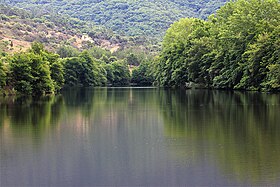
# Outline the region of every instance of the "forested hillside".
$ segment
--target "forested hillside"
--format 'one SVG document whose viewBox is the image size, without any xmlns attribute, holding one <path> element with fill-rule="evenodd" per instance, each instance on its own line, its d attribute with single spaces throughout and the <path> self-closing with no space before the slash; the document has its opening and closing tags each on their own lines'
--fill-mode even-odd
<svg viewBox="0 0 280 187">
<path fill-rule="evenodd" d="M 30 10 L 35 15 L 49 13 L 59 13 L 64 14 L 87 21 L 94 21 L 95 24 L 104 26 L 115 31 L 119 34 L 134 36 L 144 35 L 147 36 L 156 36 L 161 37 L 169 26 L 173 22 L 185 17 L 197 17 L 205 19 L 209 15 L 214 12 L 228 0 L 195 0 L 197 1 L 189 0 L 145 0 L 141 1 L 129 0 L 103 0 L 105 1 L 97 0 L 28 0 L 24 1 L 12 0 L 3 0 L 6 4 L 23 8 Z"/>
<path fill-rule="evenodd" d="M 43 43 L 47 49 L 54 51 L 61 45 L 70 45 L 75 48 L 81 50 L 90 48 L 96 46 L 112 51 L 121 50 L 129 48 L 137 47 L 150 52 L 154 51 L 158 51 L 158 45 L 155 41 L 147 39 L 141 36 L 121 36 L 115 33 L 111 30 L 104 27 L 98 26 L 89 21 L 83 21 L 66 15 L 50 14 L 34 15 L 29 11 L 22 9 L 1 4 L 0 5 L 0 51 L 11 53 L 23 51 L 31 46 L 31 43 L 35 41 Z"/>
</svg>

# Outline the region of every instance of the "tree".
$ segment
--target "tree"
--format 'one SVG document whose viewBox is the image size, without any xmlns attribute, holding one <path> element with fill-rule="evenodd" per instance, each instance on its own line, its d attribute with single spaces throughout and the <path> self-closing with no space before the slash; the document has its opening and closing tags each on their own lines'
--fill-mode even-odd
<svg viewBox="0 0 280 187">
<path fill-rule="evenodd" d="M 152 72 L 150 72 L 149 62 L 142 62 L 139 66 L 132 70 L 132 75 L 131 82 L 137 84 L 139 86 L 151 86 L 153 84 L 154 80 L 153 75 L 152 77 Z"/>
<path fill-rule="evenodd" d="M 195 81 L 199 75 L 200 68 L 200 60 L 203 55 L 205 50 L 204 44 L 205 43 L 199 40 L 208 36 L 207 28 L 205 22 L 201 20 L 193 18 L 184 18 L 173 24 L 171 26 L 167 31 L 163 41 L 163 49 L 160 55 L 160 62 L 159 62 L 157 79 L 160 85 L 169 87 L 172 86 L 180 87 L 185 85 L 186 82 L 191 81 Z"/>
<path fill-rule="evenodd" d="M 54 87 L 53 82 L 51 78 L 51 74 L 50 69 L 47 62 L 43 60 L 42 56 L 32 53 L 21 53 L 14 55 L 11 62 L 11 71 L 12 83 L 15 88 L 16 91 L 22 94 L 28 94 L 39 95 L 47 93 L 52 92 L 54 91 Z"/>
<path fill-rule="evenodd" d="M 56 61 L 50 65 L 51 77 L 53 81 L 55 90 L 58 91 L 64 86 L 65 79 L 64 78 L 64 71 L 63 66 L 61 61 Z"/>
<path fill-rule="evenodd" d="M 83 51 L 79 56 L 82 60 L 81 62 L 82 70 L 80 77 L 80 81 L 83 86 L 97 86 L 99 83 L 98 76 L 99 70 L 96 63 L 92 60 L 94 59 L 90 57 L 88 52 L 87 51 Z"/>
<path fill-rule="evenodd" d="M 42 54 L 44 50 L 44 47 L 42 43 L 38 42 L 33 42 L 31 45 L 31 47 L 30 52 L 31 52 L 35 54 Z"/>
<path fill-rule="evenodd" d="M 4 65 L 1 59 L 0 60 L 0 89 L 4 89 L 3 88 L 6 84 L 6 73 L 4 67 Z"/>
<path fill-rule="evenodd" d="M 67 45 L 62 45 L 55 51 L 57 51 L 57 55 L 58 53 L 61 58 L 74 57 L 78 56 L 78 52 L 79 54 L 78 50 L 71 46 Z"/>
<path fill-rule="evenodd" d="M 106 80 L 106 71 L 98 64 L 96 60 L 91 57 L 87 51 L 83 51 L 78 57 L 66 58 L 64 60 L 63 65 L 64 63 L 65 73 L 65 84 L 68 86 L 99 86 L 103 84 L 105 84 Z"/>
<path fill-rule="evenodd" d="M 237 1 L 228 3 L 219 10 L 218 10 L 216 15 L 211 17 L 213 38 L 215 38 L 215 47 L 219 52 L 214 62 L 212 63 L 211 68 L 216 74 L 213 78 L 213 83 L 214 87 L 223 88 L 250 89 L 257 90 L 261 89 L 260 85 L 266 76 L 267 71 L 263 71 L 270 62 L 265 62 L 262 67 L 260 67 L 261 59 L 263 55 L 269 55 L 269 53 L 273 52 L 271 44 L 266 43 L 265 49 L 256 49 L 261 37 L 273 32 L 277 26 L 279 26 L 280 17 L 279 13 L 280 9 L 279 1 L 275 0 L 266 0 L 262 1 L 256 0 L 239 0 Z M 260 72 L 258 68 L 262 68 Z"/>
<path fill-rule="evenodd" d="M 127 56 L 127 63 L 130 65 L 138 66 L 140 63 L 140 61 L 135 54 L 131 53 Z"/>
<path fill-rule="evenodd" d="M 266 80 L 267 81 L 263 83 L 263 85 L 266 90 L 273 91 L 278 91 L 279 93 L 280 89 L 280 65 L 279 63 L 277 64 L 269 65 L 268 68 L 269 70 L 267 74 Z"/>
<path fill-rule="evenodd" d="M 69 58 L 65 58 L 63 61 L 64 67 L 65 85 L 68 86 L 80 86 L 82 85 L 80 81 L 80 75 L 82 71 L 82 63 L 81 58 L 77 57 L 73 57 Z"/>
<path fill-rule="evenodd" d="M 114 78 L 113 65 L 111 64 L 104 64 L 103 66 L 106 72 L 107 85 L 112 85 L 114 82 L 115 76 Z"/>
<path fill-rule="evenodd" d="M 112 82 L 113 86 L 127 86 L 129 84 L 130 80 L 130 74 L 129 70 L 128 65 L 123 62 L 118 61 L 116 62 L 111 63 L 112 67 L 112 71 L 113 77 L 114 78 Z"/>
</svg>

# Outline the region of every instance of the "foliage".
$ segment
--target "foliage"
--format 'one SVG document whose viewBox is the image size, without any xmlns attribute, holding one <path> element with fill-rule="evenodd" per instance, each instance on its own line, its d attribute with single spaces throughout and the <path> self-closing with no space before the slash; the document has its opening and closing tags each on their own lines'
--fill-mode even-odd
<svg viewBox="0 0 280 187">
<path fill-rule="evenodd" d="M 174 23 L 167 31 L 163 43 L 163 47 L 157 67 L 156 74 L 157 82 L 162 86 L 178 86 L 180 87 L 193 82 L 204 87 L 210 87 L 228 89 L 271 90 L 279 90 L 279 78 L 278 74 L 279 70 L 279 41 L 280 5 L 278 0 L 266 0 L 262 1 L 256 0 L 239 0 L 237 1 L 228 3 L 219 10 L 216 15 L 211 15 L 208 22 L 192 18 L 186 18 Z"/>
<path fill-rule="evenodd" d="M 142 62 L 139 66 L 132 70 L 132 75 L 131 82 L 137 85 L 138 86 L 150 86 L 152 85 L 154 81 L 154 77 L 152 75 L 150 69 L 152 68 L 148 65 L 150 65 L 150 62 Z"/>
<path fill-rule="evenodd" d="M 111 86 L 112 85 L 113 85 L 115 77 L 114 74 L 113 65 L 111 64 L 104 64 L 106 63 L 102 64 L 102 66 L 104 69 L 106 73 L 107 85 Z"/>
<path fill-rule="evenodd" d="M 174 23 L 169 29 L 168 29 L 164 38 L 163 45 L 163 49 L 160 57 L 160 61 L 158 67 L 157 82 L 158 80 L 159 85 L 168 86 L 184 86 L 186 82 L 190 81 L 194 82 L 201 78 L 201 81 L 205 81 L 206 77 L 202 74 L 206 73 L 201 68 L 205 62 L 203 60 L 203 56 L 207 49 L 208 41 L 206 37 L 209 35 L 208 30 L 208 26 L 206 22 L 195 18 L 186 18 Z"/>
<path fill-rule="evenodd" d="M 64 62 L 65 74 L 65 84 L 68 86 L 86 86 L 84 87 L 93 86 L 99 86 L 106 83 L 106 81 L 105 76 L 106 78 L 105 72 L 95 60 L 91 57 L 87 51 L 83 51 L 78 57 L 65 58 L 63 64 Z"/>
<path fill-rule="evenodd" d="M 140 58 L 139 60 L 136 55 L 132 53 L 130 53 L 127 57 L 127 63 L 130 65 L 139 66 L 140 62 Z"/>
<path fill-rule="evenodd" d="M 87 21 L 90 20 L 99 25 L 109 28 L 118 33 L 133 36 L 139 36 L 143 35 L 148 36 L 162 36 L 164 32 L 172 22 L 184 17 L 196 17 L 205 18 L 226 2 L 226 0 L 198 0 L 194 1 L 190 0 L 166 0 L 152 1 L 146 0 L 142 1 L 126 0 L 115 0 L 93 1 L 84 1 L 80 0 L 70 1 L 63 0 L 55 1 L 38 1 L 28 0 L 26 1 L 10 0 L 8 4 L 25 8 L 31 10 L 31 15 L 39 15 L 47 12 L 50 14 L 54 12 L 58 12 L 69 15 L 76 18 Z"/>
<path fill-rule="evenodd" d="M 57 55 L 58 53 L 61 58 L 72 57 L 78 56 L 78 52 L 79 53 L 77 49 L 71 46 L 67 45 L 63 45 L 59 46 L 57 50 L 56 49 Z"/>
<path fill-rule="evenodd" d="M 48 93 L 52 93 L 59 90 L 63 87 L 64 83 L 63 67 L 61 63 L 58 58 L 59 56 L 45 50 L 43 44 L 34 42 L 28 52 L 23 52 L 15 54 L 10 57 L 9 66 L 8 82 L 8 86 L 14 88 L 18 93 L 26 95 L 40 95 Z"/>
<path fill-rule="evenodd" d="M 105 58 L 109 58 L 111 56 L 111 52 L 107 50 L 97 46 L 95 46 L 91 47 L 89 50 L 88 48 L 88 52 L 90 55 L 91 56 L 97 59 Z"/>
<path fill-rule="evenodd" d="M 72 58 L 67 58 L 63 60 L 64 67 L 65 83 L 68 86 L 74 86 L 81 85 L 80 79 L 80 75 L 82 71 L 82 63 L 81 61 L 82 59 L 78 57 L 70 57 Z"/>
<path fill-rule="evenodd" d="M 2 89 L 6 84 L 6 73 L 4 67 L 4 65 L 1 59 L 0 60 L 0 89 Z"/>
<path fill-rule="evenodd" d="M 123 62 L 113 62 L 112 64 L 111 62 L 114 77 L 112 85 L 115 86 L 127 86 L 129 84 L 130 80 L 130 74 L 129 69 L 127 64 Z"/>
<path fill-rule="evenodd" d="M 48 65 L 46 61 L 43 60 L 42 56 L 32 53 L 21 53 L 14 56 L 11 63 L 12 84 L 15 88 L 16 91 L 23 94 L 33 94 L 38 95 L 46 93 L 53 92 L 54 90 L 53 82 L 51 78 L 51 73 Z"/>
<path fill-rule="evenodd" d="M 68 57 L 73 57 L 78 55 L 78 50 L 80 51 L 92 48 L 98 52 L 105 50 L 101 48 L 107 48 L 106 53 L 110 53 L 110 50 L 115 51 L 119 49 L 130 48 L 131 46 L 144 47 L 148 51 L 153 52 L 157 52 L 159 48 L 156 39 L 150 40 L 150 37 L 142 36 L 131 37 L 118 34 L 103 26 L 98 26 L 89 20 L 85 21 L 52 11 L 42 11 L 41 9 L 35 8 L 30 10 L 26 10 L 19 8 L 12 7 L 12 2 L 5 4 L 0 3 L 0 38 L 5 40 L 0 42 L 0 53 L 13 53 L 26 50 L 32 42 L 37 41 L 43 43 L 48 50 L 55 51 L 63 58 Z M 15 45 L 11 46 L 8 44 L 13 41 Z"/>
<path fill-rule="evenodd" d="M 55 90 L 58 91 L 64 86 L 64 80 L 65 82 L 64 75 L 64 71 L 63 66 L 61 61 L 55 61 L 54 63 L 50 64 L 51 78 L 53 81 Z"/>
<path fill-rule="evenodd" d="M 130 81 L 130 74 L 128 66 L 125 62 L 121 61 L 116 61 L 109 64 L 104 65 L 104 69 L 106 70 L 107 76 L 108 84 L 114 86 L 125 86 L 129 85 Z"/>
<path fill-rule="evenodd" d="M 79 52 L 73 57 L 62 58 L 57 54 L 47 51 L 41 43 L 35 42 L 28 51 L 19 53 L 5 57 L 7 64 L 4 69 L 2 60 L 0 66 L 0 72 L 1 88 L 7 82 L 9 89 L 15 89 L 18 93 L 28 95 L 40 95 L 58 91 L 64 87 L 82 86 L 83 87 L 102 86 L 106 85 L 117 86 L 125 86 L 129 85 L 131 77 L 129 68 L 126 58 L 120 59 L 105 50 L 98 49 L 96 54 L 95 50 Z M 146 75 L 148 71 L 148 66 L 141 65 L 145 68 Z M 93 55 L 99 55 L 100 59 L 93 58 Z M 6 66 L 10 68 L 7 71 Z M 9 72 L 7 76 L 5 72 Z"/>
</svg>

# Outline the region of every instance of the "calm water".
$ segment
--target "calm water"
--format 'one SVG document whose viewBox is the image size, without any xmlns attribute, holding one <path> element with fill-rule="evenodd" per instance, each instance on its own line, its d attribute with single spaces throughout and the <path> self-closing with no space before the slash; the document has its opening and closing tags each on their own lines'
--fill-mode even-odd
<svg viewBox="0 0 280 187">
<path fill-rule="evenodd" d="M 0 158 L 0 186 L 98 186 L 102 185 L 111 186 L 180 186 L 184 185 L 193 186 L 220 186 L 231 185 L 244 186 L 259 185 L 280 186 L 280 94 L 264 94 L 249 92 L 202 91 L 196 90 L 179 91 L 171 90 L 162 90 L 151 88 L 130 88 L 106 89 L 93 89 L 64 91 L 61 95 L 34 99 L 30 98 L 0 98 L 0 143 L 1 147 Z"/>
</svg>

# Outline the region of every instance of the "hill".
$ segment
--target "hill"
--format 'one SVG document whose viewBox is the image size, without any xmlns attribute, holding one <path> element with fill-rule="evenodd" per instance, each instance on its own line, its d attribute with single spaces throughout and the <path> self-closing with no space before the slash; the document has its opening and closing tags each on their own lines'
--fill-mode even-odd
<svg viewBox="0 0 280 187">
<path fill-rule="evenodd" d="M 103 27 L 94 25 L 90 22 L 82 21 L 76 18 L 72 18 L 65 15 L 49 14 L 35 15 L 26 10 L 3 5 L 0 4 L 0 51 L 10 53 L 18 52 L 30 48 L 32 42 L 36 41 L 44 44 L 48 50 L 55 51 L 60 45 L 69 45 L 80 50 L 87 49 L 96 46 L 109 50 L 113 52 L 119 49 L 131 48 L 135 46 L 146 49 L 150 51 L 159 50 L 157 49 L 152 49 L 153 45 L 143 37 L 128 37 L 115 34 L 110 30 Z"/>
<path fill-rule="evenodd" d="M 142 36 L 142 35 L 162 38 L 167 28 L 174 22 L 184 17 L 196 17 L 206 19 L 208 15 L 214 12 L 228 0 L 195 0 L 197 1 L 189 0 L 145 0 L 141 1 L 129 0 L 70 0 L 28 0 L 24 1 L 12 0 L 5 0 L 4 2 L 9 5 L 19 7 L 30 10 L 33 15 L 59 13 L 64 14 L 86 21 L 93 21 L 97 25 L 101 25 L 113 30 L 119 34 L 133 36 Z"/>
</svg>

